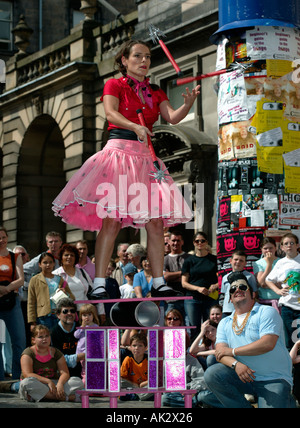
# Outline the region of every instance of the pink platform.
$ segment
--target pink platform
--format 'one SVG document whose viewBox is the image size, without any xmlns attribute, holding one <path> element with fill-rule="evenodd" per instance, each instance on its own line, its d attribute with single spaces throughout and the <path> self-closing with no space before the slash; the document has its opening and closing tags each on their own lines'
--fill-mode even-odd
<svg viewBox="0 0 300 428">
<path fill-rule="evenodd" d="M 186 389 L 185 358 L 186 354 L 185 329 L 195 328 L 190 326 L 171 327 L 161 326 L 146 327 L 138 326 L 139 330 L 148 330 L 148 388 L 121 389 L 120 374 L 119 330 L 138 328 L 131 326 L 101 326 L 97 327 L 86 327 L 86 377 L 86 389 L 77 392 L 81 395 L 82 408 L 89 408 L 89 396 L 95 394 L 102 394 L 110 399 L 110 408 L 118 408 L 118 397 L 131 393 L 154 393 L 154 408 L 161 408 L 161 394 L 167 392 L 179 392 L 184 396 L 185 408 L 192 408 L 192 396 L 198 391 Z M 126 299 L 113 299 L 76 301 L 76 303 L 104 303 L 142 301 L 181 300 L 192 299 L 192 297 L 171 297 L 166 299 L 158 298 Z"/>
<path fill-rule="evenodd" d="M 165 392 L 171 392 L 163 388 L 159 388 L 156 390 L 150 390 L 143 388 L 138 388 L 134 389 L 126 390 L 122 390 L 116 393 L 105 392 L 105 396 L 109 397 L 110 401 L 110 408 L 118 408 L 118 397 L 123 396 L 129 393 L 137 393 L 135 394 L 148 392 L 154 394 L 154 408 L 161 408 L 161 394 Z M 185 408 L 192 408 L 192 397 L 198 390 L 191 389 L 187 390 L 184 390 L 179 390 L 175 391 L 184 395 Z M 81 395 L 82 408 L 89 408 L 89 396 L 95 394 L 96 394 L 100 391 L 96 390 L 92 391 L 80 390 L 75 392 Z"/>
</svg>

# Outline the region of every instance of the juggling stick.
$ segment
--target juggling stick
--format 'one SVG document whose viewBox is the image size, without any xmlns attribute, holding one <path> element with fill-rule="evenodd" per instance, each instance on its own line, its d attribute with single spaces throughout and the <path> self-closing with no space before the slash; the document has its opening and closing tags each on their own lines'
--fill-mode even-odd
<svg viewBox="0 0 300 428">
<path fill-rule="evenodd" d="M 154 26 L 155 25 L 150 24 L 149 29 L 149 34 L 152 39 L 153 43 L 159 43 L 169 60 L 173 66 L 178 75 L 178 76 L 182 76 L 183 74 L 181 70 L 174 59 L 164 42 L 162 41 L 161 37 L 166 37 L 163 32 Z"/>
<path fill-rule="evenodd" d="M 173 86 L 177 86 L 186 84 L 195 81 L 201 80 L 207 78 L 216 76 L 230 72 L 236 70 L 240 70 L 241 72 L 245 70 L 246 70 L 249 65 L 245 65 L 237 62 L 235 62 L 230 65 L 228 69 L 224 69 L 213 72 L 208 73 L 197 76 L 193 76 L 189 77 L 181 78 L 173 81 Z"/>
<path fill-rule="evenodd" d="M 154 150 L 151 139 L 149 135 L 147 135 L 148 141 L 148 145 L 153 163 L 156 170 L 151 172 L 150 176 L 157 180 L 160 184 L 161 181 L 165 181 L 165 183 L 168 179 L 169 174 L 167 173 L 167 169 L 163 170 L 161 169 Z M 136 110 L 141 125 L 145 127 L 147 127 L 143 114 L 141 109 L 137 109 L 139 110 Z"/>
</svg>

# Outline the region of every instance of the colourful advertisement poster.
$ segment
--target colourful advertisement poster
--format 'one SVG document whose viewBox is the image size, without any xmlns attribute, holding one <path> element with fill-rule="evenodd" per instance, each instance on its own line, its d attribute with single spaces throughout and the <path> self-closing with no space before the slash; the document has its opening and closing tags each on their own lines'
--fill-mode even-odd
<svg viewBox="0 0 300 428">
<path fill-rule="evenodd" d="M 239 159 L 255 157 L 256 155 L 256 138 L 254 134 L 250 131 L 251 121 L 242 121 L 222 126 L 220 128 L 218 136 L 219 148 L 219 160 L 224 160 Z"/>
<path fill-rule="evenodd" d="M 282 133 L 284 105 L 282 102 L 270 101 L 266 99 L 263 99 L 257 102 L 257 110 L 252 122 L 252 126 L 256 129 L 258 169 L 262 172 L 276 174 L 283 174 L 283 160 L 282 156 L 283 152 L 283 131 Z"/>
<path fill-rule="evenodd" d="M 282 127 L 283 133 L 283 146 L 284 152 L 289 152 L 295 150 L 297 150 L 300 146 L 300 123 L 291 122 L 287 120 L 286 119 L 283 123 Z"/>
<path fill-rule="evenodd" d="M 285 177 L 285 193 L 300 193 L 300 149 L 298 149 L 293 151 L 283 154 L 284 163 Z"/>
<path fill-rule="evenodd" d="M 291 194 L 279 195 L 279 226 L 287 226 L 291 227 L 296 226 L 300 227 L 300 193 L 296 194 Z"/>
<path fill-rule="evenodd" d="M 257 26 L 252 29 L 247 31 L 246 32 L 247 55 L 253 60 L 272 59 L 292 61 L 298 57 L 299 45 L 299 30 L 294 28 L 286 27 Z"/>
<path fill-rule="evenodd" d="M 245 229 L 246 230 L 242 230 L 218 236 L 217 239 L 217 252 L 218 268 L 219 278 L 224 276 L 227 273 L 232 270 L 232 268 L 229 261 L 232 255 L 233 251 L 237 250 L 241 250 L 245 252 L 247 256 L 247 264 L 246 269 L 252 272 L 252 265 L 254 261 L 258 260 L 261 256 L 260 243 L 263 238 L 263 231 L 260 229 L 253 229 L 249 230 Z"/>
<path fill-rule="evenodd" d="M 235 122 L 243 120 L 248 120 L 249 116 L 247 104 L 247 97 L 245 85 L 244 75 L 242 71 L 238 70 L 220 75 L 220 87 L 218 95 L 218 111 L 219 125 L 227 123 Z"/>
</svg>

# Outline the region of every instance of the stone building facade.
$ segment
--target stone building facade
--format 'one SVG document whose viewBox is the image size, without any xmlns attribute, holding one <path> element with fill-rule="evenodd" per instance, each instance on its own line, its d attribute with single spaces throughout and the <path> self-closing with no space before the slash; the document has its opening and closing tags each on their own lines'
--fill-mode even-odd
<svg viewBox="0 0 300 428">
<path fill-rule="evenodd" d="M 103 24 L 103 4 L 96 0 L 76 2 L 60 1 L 61 8 L 54 8 L 56 0 L 43 0 L 43 21 L 53 19 L 50 27 L 54 37 L 47 38 L 45 29 L 43 35 L 43 48 L 39 49 L 39 38 L 36 33 L 40 26 L 30 1 L 14 2 L 14 12 L 23 14 L 12 22 L 14 40 L 18 50 L 7 52 L 6 63 L 5 87 L 0 98 L 0 142 L 2 171 L 1 186 L 2 224 L 8 229 L 10 248 L 17 243 L 25 246 L 33 256 L 45 248 L 44 241 L 45 234 L 51 230 L 60 231 L 67 242 L 74 242 L 82 238 L 87 239 L 92 253 L 95 234 L 75 229 L 63 223 L 52 214 L 51 203 L 67 181 L 86 159 L 104 146 L 108 138 L 107 123 L 100 98 L 104 84 L 110 78 L 116 75 L 113 65 L 115 54 L 122 42 L 132 37 L 150 41 L 149 24 L 156 26 L 167 35 L 164 40 L 185 76 L 190 76 L 215 71 L 216 49 L 208 39 L 218 27 L 217 0 L 203 0 L 162 2 L 158 0 L 128 2 L 130 14 L 125 11 L 107 24 Z M 175 180 L 182 188 L 189 183 L 193 189 L 192 199 L 196 202 L 196 221 L 187 228 L 181 226 L 185 236 L 186 250 L 192 250 L 192 236 L 195 230 L 201 229 L 208 233 L 214 247 L 217 176 L 217 115 L 216 108 L 217 100 L 211 79 L 201 80 L 201 95 L 185 121 L 173 127 L 160 120 L 155 127 L 154 147 L 157 155 L 163 159 Z M 157 43 L 152 52 L 151 82 L 158 84 L 166 91 L 173 105 L 180 101 L 184 87 L 174 87 L 172 83 L 177 77 L 176 72 Z M 118 241 L 142 242 L 146 245 L 144 231 L 137 234 L 131 228 L 122 230 Z M 72 8 L 82 14 L 82 20 L 73 28 L 70 24 L 70 12 Z M 109 3 L 117 9 L 118 1 Z"/>
</svg>

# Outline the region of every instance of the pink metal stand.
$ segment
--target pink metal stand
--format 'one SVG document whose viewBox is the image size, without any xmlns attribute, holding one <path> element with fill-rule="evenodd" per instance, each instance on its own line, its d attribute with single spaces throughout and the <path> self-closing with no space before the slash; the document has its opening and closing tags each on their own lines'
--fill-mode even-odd
<svg viewBox="0 0 300 428">
<path fill-rule="evenodd" d="M 138 326 L 140 330 L 144 329 L 148 330 L 148 388 L 121 389 L 120 368 L 120 351 L 119 334 L 121 330 L 136 328 L 131 326 L 102 326 L 94 328 L 86 327 L 86 354 L 85 367 L 86 379 L 85 390 L 77 391 L 81 396 L 82 408 L 89 408 L 89 396 L 95 394 L 102 394 L 110 398 L 110 408 L 118 408 L 118 397 L 131 393 L 154 393 L 154 408 L 161 408 L 161 394 L 167 392 L 179 392 L 184 395 L 185 407 L 192 408 L 192 397 L 196 390 L 186 390 L 186 345 L 185 340 L 187 327 L 183 326 L 174 328 L 158 326 L 148 327 Z M 149 299 L 113 299 L 89 301 L 96 303 L 120 302 L 142 300 L 163 300 L 160 298 L 153 298 Z M 174 297 L 166 300 L 177 300 L 190 299 L 185 297 Z M 82 303 L 86 301 L 78 301 L 75 303 Z"/>
</svg>

